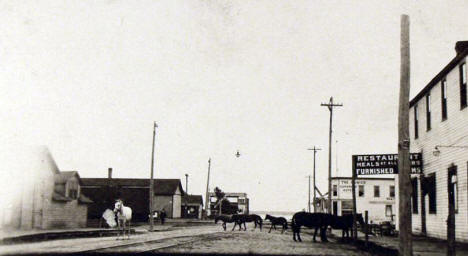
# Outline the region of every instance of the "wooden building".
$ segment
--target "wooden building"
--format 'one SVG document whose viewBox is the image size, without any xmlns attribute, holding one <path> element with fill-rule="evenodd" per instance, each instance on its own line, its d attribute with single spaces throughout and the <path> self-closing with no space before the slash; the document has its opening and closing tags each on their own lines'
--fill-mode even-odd
<svg viewBox="0 0 468 256">
<path fill-rule="evenodd" d="M 150 179 L 112 178 L 112 169 L 108 169 L 108 178 L 82 178 L 83 185 L 82 188 L 83 193 L 89 197 L 94 202 L 89 206 L 88 217 L 91 223 L 97 223 L 103 212 L 107 209 L 113 209 L 116 199 L 121 198 L 125 205 L 133 209 L 133 221 L 142 222 L 148 221 L 149 212 L 149 189 Z M 154 179 L 154 199 L 153 212 L 165 209 L 168 218 L 180 218 L 182 207 L 182 197 L 185 193 L 182 188 L 180 179 Z"/>
<path fill-rule="evenodd" d="M 467 68 L 468 41 L 460 41 L 455 44 L 456 55 L 410 102 L 410 152 L 422 152 L 423 166 L 423 173 L 419 175 L 412 175 L 413 194 L 412 201 L 412 218 L 413 232 L 444 239 L 447 237 L 447 222 L 449 201 L 454 202 L 455 210 L 456 240 L 468 242 L 468 191 L 467 187 L 468 181 L 468 133 Z"/>
<path fill-rule="evenodd" d="M 1 191 L 2 195 L 10 195 L 3 199 L 3 206 L 0 210 L 0 223 L 2 228 L 41 229 L 86 227 L 87 219 L 86 220 L 88 206 L 92 201 L 81 193 L 81 180 L 79 174 L 75 171 L 61 172 L 57 166 L 52 156 L 46 147 L 36 147 L 38 148 L 25 149 L 16 155 L 16 159 L 21 159 L 27 161 L 28 165 L 12 170 L 11 181 L 14 185 L 5 191 Z M 21 173 L 22 177 L 19 181 L 15 177 L 16 173 Z"/>
<path fill-rule="evenodd" d="M 394 221 L 395 213 L 395 182 L 394 178 L 377 178 L 364 177 L 360 178 L 356 178 L 355 184 L 356 188 L 356 207 L 357 213 L 363 213 L 368 210 L 369 220 L 375 223 L 379 223 L 383 221 Z M 345 214 L 352 214 L 353 205 L 352 200 L 352 177 L 332 177 L 332 205 L 332 213 L 341 216 Z"/>
</svg>

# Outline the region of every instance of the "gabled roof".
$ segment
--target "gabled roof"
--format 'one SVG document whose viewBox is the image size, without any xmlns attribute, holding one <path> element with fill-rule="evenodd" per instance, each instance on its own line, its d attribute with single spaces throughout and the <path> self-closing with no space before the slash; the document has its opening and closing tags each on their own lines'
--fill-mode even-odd
<svg viewBox="0 0 468 256">
<path fill-rule="evenodd" d="M 77 171 L 60 171 L 60 172 L 55 174 L 54 177 L 54 183 L 57 184 L 65 184 L 68 180 L 74 176 L 77 176 L 79 181 L 81 185 L 82 183 L 80 177 Z"/>
<path fill-rule="evenodd" d="M 203 205 L 203 199 L 201 195 L 184 195 L 186 196 L 182 196 L 182 205 L 185 204 L 199 204 Z"/>
<path fill-rule="evenodd" d="M 115 186 L 124 188 L 127 187 L 134 187 L 149 188 L 150 179 L 138 179 L 116 178 L 109 179 L 107 178 L 81 178 L 83 188 L 84 187 L 106 187 L 110 183 L 111 186 Z M 157 195 L 174 195 L 178 187 L 182 195 L 186 194 L 185 193 L 182 187 L 180 179 L 154 179 L 154 193 Z"/>
</svg>

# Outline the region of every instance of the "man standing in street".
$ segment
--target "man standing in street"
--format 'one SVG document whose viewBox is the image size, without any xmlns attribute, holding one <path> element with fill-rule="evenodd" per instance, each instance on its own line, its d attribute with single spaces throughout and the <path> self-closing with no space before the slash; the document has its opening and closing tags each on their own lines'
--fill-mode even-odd
<svg viewBox="0 0 468 256">
<path fill-rule="evenodd" d="M 166 214 L 165 209 L 163 208 L 160 214 L 161 225 L 164 225 Z"/>
</svg>

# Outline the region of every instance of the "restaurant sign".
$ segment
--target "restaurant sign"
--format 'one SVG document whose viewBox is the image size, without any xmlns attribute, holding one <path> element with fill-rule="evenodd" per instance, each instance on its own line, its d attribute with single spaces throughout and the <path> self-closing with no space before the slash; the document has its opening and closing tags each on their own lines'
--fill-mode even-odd
<svg viewBox="0 0 468 256">
<path fill-rule="evenodd" d="M 398 174 L 398 154 L 381 154 L 377 155 L 352 155 L 353 168 L 353 172 L 355 172 L 357 176 L 362 175 L 369 175 L 392 174 Z M 410 153 L 411 170 L 411 174 L 417 174 L 422 173 L 422 153 Z"/>
</svg>

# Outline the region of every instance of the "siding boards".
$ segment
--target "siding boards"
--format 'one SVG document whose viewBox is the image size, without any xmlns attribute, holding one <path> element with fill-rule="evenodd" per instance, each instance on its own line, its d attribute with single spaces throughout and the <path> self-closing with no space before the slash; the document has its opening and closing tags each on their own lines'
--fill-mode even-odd
<svg viewBox="0 0 468 256">
<path fill-rule="evenodd" d="M 429 214 L 429 203 L 428 196 L 425 197 L 426 207 L 426 227 L 428 236 L 446 239 L 446 222 L 448 215 L 448 197 L 447 188 L 448 168 L 453 164 L 458 167 L 457 177 L 458 201 L 458 212 L 455 217 L 456 223 L 456 240 L 461 241 L 468 242 L 468 178 L 467 171 L 468 149 L 452 148 L 440 147 L 440 156 L 434 156 L 433 153 L 435 145 L 449 145 L 468 146 L 468 108 L 460 109 L 459 69 L 457 64 L 446 76 L 447 86 L 447 119 L 442 122 L 441 103 L 441 80 L 430 90 L 431 98 L 431 130 L 426 132 L 426 115 L 421 110 L 425 111 L 426 107 L 426 102 L 424 97 L 417 102 L 419 113 L 419 139 L 414 139 L 414 107 L 410 108 L 410 124 L 411 152 L 422 152 L 423 156 L 423 162 L 424 174 L 436 173 L 437 214 Z M 413 230 L 416 234 L 421 231 L 421 205 L 418 205 L 419 214 L 413 214 Z M 418 196 L 420 199 L 422 191 L 418 191 Z M 464 57 L 460 62 L 466 61 Z"/>
</svg>

